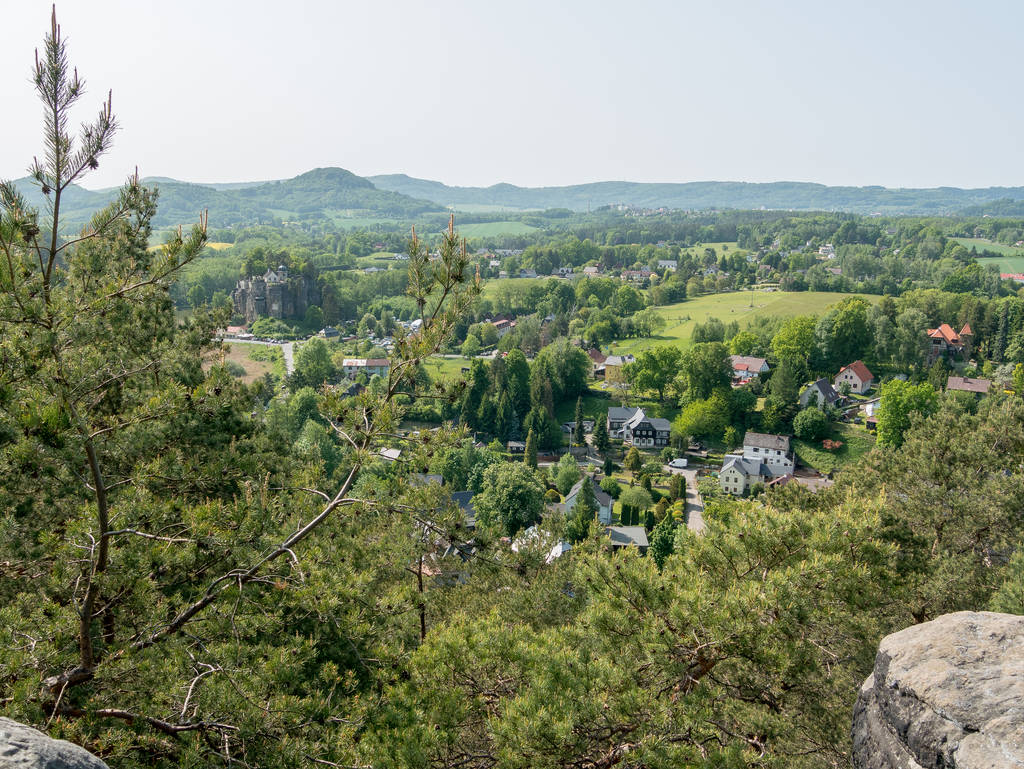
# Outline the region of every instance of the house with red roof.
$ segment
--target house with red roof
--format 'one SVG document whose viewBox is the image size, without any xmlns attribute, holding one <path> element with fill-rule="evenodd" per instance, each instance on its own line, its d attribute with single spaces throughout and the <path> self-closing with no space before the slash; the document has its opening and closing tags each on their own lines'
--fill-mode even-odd
<svg viewBox="0 0 1024 769">
<path fill-rule="evenodd" d="M 971 353 L 971 345 L 973 341 L 973 333 L 968 324 L 964 324 L 959 333 L 955 332 L 952 327 L 943 322 L 938 328 L 926 330 L 929 343 L 928 361 L 929 365 L 943 355 L 950 358 L 957 357 L 968 358 Z"/>
<path fill-rule="evenodd" d="M 753 356 L 731 355 L 730 360 L 733 372 L 733 380 L 742 383 L 749 381 L 754 378 L 763 373 L 767 373 L 770 369 L 765 359 Z"/>
<path fill-rule="evenodd" d="M 838 389 L 844 384 L 849 385 L 851 393 L 862 394 L 868 391 L 871 387 L 874 381 L 874 376 L 862 361 L 858 360 L 850 364 L 841 368 L 834 381 L 834 387 Z"/>
</svg>

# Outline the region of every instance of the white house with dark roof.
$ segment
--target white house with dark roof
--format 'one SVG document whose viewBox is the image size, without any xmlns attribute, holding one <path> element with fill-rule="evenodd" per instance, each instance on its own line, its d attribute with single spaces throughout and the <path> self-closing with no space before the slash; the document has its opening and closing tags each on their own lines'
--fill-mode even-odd
<svg viewBox="0 0 1024 769">
<path fill-rule="evenodd" d="M 607 425 L 609 435 L 618 438 L 639 448 L 662 448 L 669 445 L 671 424 L 667 419 L 648 417 L 641 408 L 629 407 L 613 407 L 608 410 Z"/>
<path fill-rule="evenodd" d="M 637 409 L 637 413 L 622 426 L 622 434 L 624 440 L 639 448 L 662 448 L 669 445 L 671 424 L 667 419 L 647 417 L 642 409 Z"/>
<path fill-rule="evenodd" d="M 601 488 L 599 483 L 591 476 L 585 475 L 568 492 L 560 506 L 566 513 L 571 511 L 585 482 L 591 483 L 598 508 L 597 515 L 599 522 L 603 525 L 610 525 L 614 501 L 610 495 Z"/>
<path fill-rule="evenodd" d="M 841 398 L 839 394 L 828 380 L 824 378 L 821 378 L 816 381 L 806 386 L 799 396 L 799 402 L 802 407 L 806 407 L 812 405 L 819 407 L 835 405 Z"/>
<path fill-rule="evenodd" d="M 722 468 L 719 473 L 719 484 L 724 492 L 738 496 L 742 496 L 755 484 L 772 478 L 772 474 L 767 465 L 761 460 L 747 458 L 741 455 L 732 454 L 724 456 Z"/>
<path fill-rule="evenodd" d="M 766 466 L 772 476 L 779 476 L 794 472 L 794 458 L 791 450 L 789 436 L 784 436 L 751 432 L 747 432 L 744 437 L 742 458 L 760 461 Z"/>
<path fill-rule="evenodd" d="M 609 407 L 607 414 L 606 426 L 609 434 L 615 437 L 621 437 L 618 433 L 626 422 L 633 418 L 636 412 L 641 409 L 633 407 Z"/>
</svg>

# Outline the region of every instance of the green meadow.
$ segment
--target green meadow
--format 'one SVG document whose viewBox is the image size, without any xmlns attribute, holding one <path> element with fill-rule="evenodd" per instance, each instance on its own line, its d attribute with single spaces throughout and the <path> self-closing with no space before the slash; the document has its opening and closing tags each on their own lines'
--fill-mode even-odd
<svg viewBox="0 0 1024 769">
<path fill-rule="evenodd" d="M 695 324 L 715 317 L 726 323 L 737 321 L 742 329 L 755 318 L 763 316 L 788 317 L 799 315 L 821 315 L 827 308 L 852 295 L 827 292 L 786 292 L 757 290 L 708 295 L 658 308 L 658 312 L 668 323 L 660 335 L 650 338 L 630 339 L 612 343 L 611 351 L 616 354 L 633 353 L 667 343 L 676 343 L 688 347 Z M 878 297 L 864 296 L 869 302 L 876 302 Z"/>
</svg>

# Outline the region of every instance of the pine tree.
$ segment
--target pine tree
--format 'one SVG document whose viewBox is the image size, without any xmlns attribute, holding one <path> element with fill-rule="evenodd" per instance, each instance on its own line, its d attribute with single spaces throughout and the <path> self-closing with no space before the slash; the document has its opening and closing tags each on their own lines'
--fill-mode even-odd
<svg viewBox="0 0 1024 769">
<path fill-rule="evenodd" d="M 538 456 L 537 437 L 533 429 L 529 429 L 525 444 L 525 449 L 524 462 L 533 469 L 537 469 L 538 464 L 537 454 Z"/>
<path fill-rule="evenodd" d="M 677 524 L 672 514 L 667 514 L 654 528 L 650 535 L 649 542 L 649 554 L 653 558 L 659 569 L 663 568 L 667 559 L 674 551 L 674 546 Z"/>
<path fill-rule="evenodd" d="M 593 444 L 597 450 L 603 454 L 607 453 L 611 446 L 611 444 L 607 429 L 606 423 L 604 419 L 598 418 L 595 426 L 593 438 Z"/>
<path fill-rule="evenodd" d="M 81 229 L 64 218 L 72 189 L 105 158 L 116 126 L 109 96 L 77 139 L 70 134 L 71 112 L 84 92 L 54 17 L 32 79 L 45 107 L 44 148 L 30 174 L 47 206 L 35 211 L 11 182 L 0 183 L 0 427 L 0 563 L 17 563 L 0 577 L 0 697 L 4 714 L 104 750 L 113 766 L 226 766 L 240 762 L 268 767 L 299 766 L 313 753 L 336 765 L 343 751 L 320 740 L 309 713 L 323 724 L 344 718 L 362 684 L 325 698 L 309 676 L 316 669 L 339 681 L 380 680 L 362 659 L 401 659 L 425 639 L 427 625 L 422 556 L 436 547 L 436 532 L 455 537 L 462 515 L 427 491 L 375 475 L 375 459 L 403 415 L 395 396 L 412 385 L 417 364 L 439 350 L 478 295 L 478 285 L 465 280 L 469 259 L 451 225 L 433 261 L 422 241 L 410 242 L 409 294 L 423 325 L 419 333 L 399 339 L 380 395 L 326 393 L 317 401 L 330 419 L 306 419 L 296 448 L 258 416 L 256 394 L 219 365 L 203 366 L 221 348 L 213 333 L 228 322 L 228 312 L 200 309 L 185 322 L 175 320 L 171 289 L 177 274 L 199 256 L 207 239 L 205 214 L 191 230 L 173 232 L 162 247 L 150 248 L 156 196 L 134 177 Z M 402 451 L 417 469 L 456 442 L 451 430 Z M 314 621 L 322 598 L 331 603 L 332 623 Z M 355 543 L 355 531 L 380 543 L 371 554 Z M 374 606 L 359 621 L 349 609 Z M 167 120 L 187 119 L 171 105 Z"/>
<path fill-rule="evenodd" d="M 613 461 L 610 457 L 605 457 L 603 464 L 602 470 L 605 476 L 610 477 L 613 475 L 615 469 L 615 465 Z"/>
<path fill-rule="evenodd" d="M 670 478 L 669 483 L 669 496 L 673 501 L 681 499 L 685 499 L 686 493 L 686 481 L 684 475 L 675 472 Z"/>
<path fill-rule="evenodd" d="M 574 419 L 575 420 L 574 433 L 574 442 L 577 446 L 581 446 L 585 445 L 584 415 L 581 396 L 579 396 L 576 403 Z"/>
<path fill-rule="evenodd" d="M 509 440 L 514 427 L 514 414 L 512 410 L 511 404 L 506 392 L 502 391 L 497 403 L 495 410 L 493 427 L 491 428 L 494 436 L 503 442 Z"/>
</svg>

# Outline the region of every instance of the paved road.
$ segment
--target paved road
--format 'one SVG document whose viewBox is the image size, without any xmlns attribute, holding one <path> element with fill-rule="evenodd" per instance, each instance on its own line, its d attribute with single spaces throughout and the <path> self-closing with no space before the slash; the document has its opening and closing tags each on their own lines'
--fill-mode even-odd
<svg viewBox="0 0 1024 769">
<path fill-rule="evenodd" d="M 706 528 L 703 516 L 703 503 L 697 489 L 697 469 L 675 469 L 665 465 L 663 469 L 668 473 L 677 473 L 683 475 L 686 480 L 686 504 L 687 524 L 689 529 L 694 532 L 700 534 L 704 532 Z"/>
<path fill-rule="evenodd" d="M 293 352 L 294 352 L 293 342 L 288 342 L 281 345 L 282 352 L 287 376 L 293 374 L 295 369 Z"/>
</svg>

